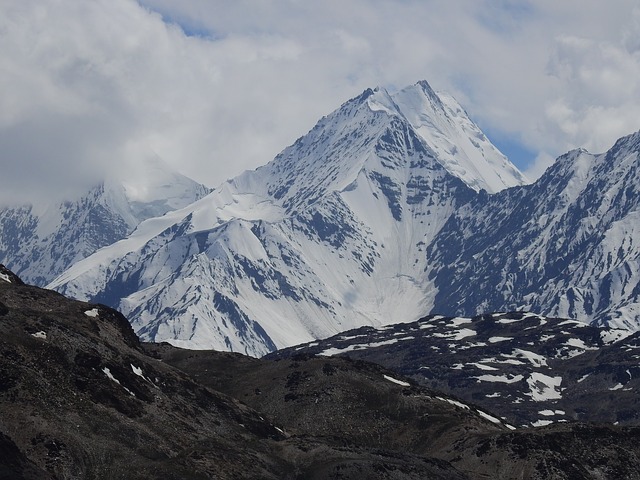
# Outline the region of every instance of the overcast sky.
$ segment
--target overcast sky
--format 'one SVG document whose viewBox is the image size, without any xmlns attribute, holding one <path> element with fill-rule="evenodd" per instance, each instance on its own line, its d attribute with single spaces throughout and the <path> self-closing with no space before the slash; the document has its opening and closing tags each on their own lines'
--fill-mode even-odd
<svg viewBox="0 0 640 480">
<path fill-rule="evenodd" d="M 316 121 L 368 87 L 383 86 L 392 91 L 425 79 L 436 89 L 452 93 L 495 144 L 520 168 L 534 178 L 557 156 L 579 146 L 596 153 L 607 150 L 618 137 L 640 130 L 640 1 L 629 0 L 265 0 L 1 0 L 0 5 L 0 200 L 24 200 L 79 188 L 113 171 L 128 172 L 132 161 L 158 156 L 188 176 L 212 187 L 249 168 L 267 163 L 281 150 L 312 128 Z"/>
</svg>

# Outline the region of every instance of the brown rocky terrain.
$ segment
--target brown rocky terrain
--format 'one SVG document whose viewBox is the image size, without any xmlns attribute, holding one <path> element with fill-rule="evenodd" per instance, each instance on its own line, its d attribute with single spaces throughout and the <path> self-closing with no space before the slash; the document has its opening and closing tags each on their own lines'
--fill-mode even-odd
<svg viewBox="0 0 640 480">
<path fill-rule="evenodd" d="M 0 479 L 228 479 L 349 479 L 602 478 L 640 478 L 640 432 L 639 428 L 566 424 L 537 429 L 512 429 L 490 412 L 425 387 L 375 364 L 341 358 L 325 358 L 302 355 L 280 360 L 260 360 L 230 353 L 180 350 L 167 344 L 141 344 L 123 315 L 105 306 L 70 300 L 54 292 L 22 284 L 19 279 L 0 266 Z"/>
</svg>

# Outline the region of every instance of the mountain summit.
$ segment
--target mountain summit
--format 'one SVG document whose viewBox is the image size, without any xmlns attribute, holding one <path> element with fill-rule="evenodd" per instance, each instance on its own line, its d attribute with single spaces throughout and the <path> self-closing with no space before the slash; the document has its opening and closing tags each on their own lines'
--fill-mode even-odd
<svg viewBox="0 0 640 480">
<path fill-rule="evenodd" d="M 122 309 L 142 338 L 196 348 L 215 348 L 259 355 L 280 347 L 328 336 L 348 328 L 414 320 L 432 308 L 433 282 L 423 273 L 427 266 L 425 250 L 451 215 L 483 189 L 490 192 L 525 183 L 524 177 L 498 152 L 452 98 L 436 94 L 424 81 L 391 95 L 382 88 L 367 90 L 319 121 L 313 129 L 266 165 L 228 181 L 206 197 L 185 208 L 144 222 L 126 239 L 79 262 L 49 285 L 76 298 L 106 303 Z"/>
<path fill-rule="evenodd" d="M 469 186 L 477 191 L 483 189 L 490 193 L 494 193 L 509 187 L 525 184 L 529 182 L 520 171 L 491 143 L 474 122 L 470 120 L 466 112 L 452 96 L 442 92 L 435 93 L 426 81 L 421 81 L 398 92 L 392 98 L 398 113 L 408 120 L 417 133 L 436 154 L 436 158 L 448 171 L 461 179 Z"/>
</svg>

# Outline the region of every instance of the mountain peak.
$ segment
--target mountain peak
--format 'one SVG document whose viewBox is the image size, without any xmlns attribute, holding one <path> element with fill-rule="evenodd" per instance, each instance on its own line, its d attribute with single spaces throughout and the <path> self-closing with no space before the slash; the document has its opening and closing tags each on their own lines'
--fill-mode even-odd
<svg viewBox="0 0 640 480">
<path fill-rule="evenodd" d="M 491 194 L 503 189 L 528 183 L 524 176 L 488 139 L 479 128 L 468 116 L 466 112 L 453 97 L 445 93 L 436 93 L 426 81 L 422 81 L 403 89 L 392 96 L 394 103 L 403 116 L 408 120 L 416 132 L 435 153 L 435 158 L 452 174 L 459 178 L 476 191 L 484 189 Z"/>
<path fill-rule="evenodd" d="M 383 87 L 368 89 L 318 121 L 314 127 L 265 166 L 241 174 L 192 206 L 141 224 L 129 238 L 78 263 L 48 286 L 76 296 L 120 306 L 145 338 L 192 346 L 238 350 L 259 356 L 276 347 L 329 335 L 348 327 L 381 324 L 391 319 L 413 320 L 429 309 L 431 281 L 425 273 L 429 259 L 424 251 L 457 208 L 466 203 L 482 188 L 491 192 L 520 183 L 517 170 L 495 149 L 454 100 L 437 95 L 425 81 L 391 94 Z"/>
</svg>

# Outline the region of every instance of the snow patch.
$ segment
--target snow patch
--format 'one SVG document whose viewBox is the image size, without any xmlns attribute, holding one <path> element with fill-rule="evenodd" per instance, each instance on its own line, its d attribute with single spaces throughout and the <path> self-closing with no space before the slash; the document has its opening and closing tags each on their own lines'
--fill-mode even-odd
<svg viewBox="0 0 640 480">
<path fill-rule="evenodd" d="M 586 327 L 587 325 L 586 323 L 574 320 L 569 320 L 566 320 L 558 324 L 558 326 L 562 326 L 571 325 L 577 327 Z"/>
<path fill-rule="evenodd" d="M 562 398 L 560 386 L 562 382 L 562 377 L 551 377 L 538 372 L 535 372 L 526 380 L 530 388 L 530 392 L 525 394 L 531 397 L 535 401 L 540 401 L 557 400 Z"/>
<path fill-rule="evenodd" d="M 6 274 L 0 272 L 0 280 L 2 280 L 9 283 L 12 283 L 9 276 Z"/>
<path fill-rule="evenodd" d="M 406 387 L 410 387 L 410 384 L 406 382 L 402 381 L 386 375 L 383 375 L 384 379 L 385 379 L 393 383 Z"/>
<path fill-rule="evenodd" d="M 502 421 L 499 419 L 480 410 L 476 410 L 479 415 L 484 418 L 488 420 L 493 423 L 498 424 L 502 424 Z"/>
<path fill-rule="evenodd" d="M 564 415 L 566 414 L 565 411 L 561 410 L 551 410 L 547 409 L 538 412 L 539 415 L 546 416 Z"/>
<path fill-rule="evenodd" d="M 504 318 L 496 321 L 496 323 L 503 324 L 510 324 L 519 322 L 525 319 L 514 319 Z"/>
<path fill-rule="evenodd" d="M 456 318 L 451 319 L 450 324 L 455 327 L 457 327 L 463 324 L 473 323 L 471 322 L 473 321 L 469 318 L 456 317 Z"/>
<path fill-rule="evenodd" d="M 402 340 L 411 339 L 409 338 L 405 338 L 401 339 L 395 338 L 390 340 L 370 343 L 368 344 L 355 344 L 342 348 L 332 347 L 327 349 L 321 352 L 316 355 L 323 356 L 332 356 L 351 351 L 365 349 L 370 348 L 374 348 L 385 345 L 389 345 L 394 344 Z"/>
<path fill-rule="evenodd" d="M 116 382 L 114 383 L 120 384 L 120 381 L 115 378 L 110 371 L 111 370 L 107 367 L 104 367 L 102 370 L 105 374 L 110 380 Z"/>
<path fill-rule="evenodd" d="M 629 330 L 615 329 L 608 330 L 603 330 L 599 333 L 603 343 L 608 344 L 614 343 L 627 337 L 633 334 L 633 332 Z"/>
<path fill-rule="evenodd" d="M 145 377 L 140 367 L 137 367 L 132 364 L 130 364 L 131 367 L 134 374 L 142 378 L 142 379 L 155 386 L 155 385 L 149 378 Z"/>
<path fill-rule="evenodd" d="M 484 347 L 488 345 L 484 342 L 475 342 L 477 343 L 466 344 L 468 345 L 463 345 L 459 346 L 459 350 L 464 350 L 476 347 Z"/>
<path fill-rule="evenodd" d="M 115 378 L 108 367 L 104 367 L 102 370 L 109 379 L 114 382 L 123 387 L 125 391 L 134 397 L 136 396 L 133 392 L 123 385 L 121 383 L 118 379 Z"/>
<path fill-rule="evenodd" d="M 547 367 L 547 362 L 545 357 L 541 355 L 537 354 L 533 352 L 521 349 L 514 349 L 511 355 L 503 354 L 504 358 L 523 358 L 529 361 L 533 366 L 538 367 Z"/>
<path fill-rule="evenodd" d="M 488 339 L 489 343 L 498 343 L 500 342 L 513 340 L 514 339 L 510 337 L 506 337 L 496 336 L 497 337 L 492 337 Z"/>
<path fill-rule="evenodd" d="M 497 368 L 486 365 L 479 363 L 468 363 L 468 365 L 472 365 L 481 370 L 490 371 L 495 371 L 499 370 Z"/>
<path fill-rule="evenodd" d="M 94 308 L 90 310 L 84 312 L 86 316 L 91 317 L 93 318 L 98 317 L 99 313 L 97 308 Z"/>
<path fill-rule="evenodd" d="M 427 329 L 436 328 L 436 325 L 428 323 L 423 323 L 425 324 L 421 324 L 419 328 L 422 329 Z"/>
<path fill-rule="evenodd" d="M 433 336 L 440 338 L 445 338 L 459 341 L 465 338 L 476 335 L 476 331 L 466 328 L 462 328 L 462 329 L 446 333 L 434 333 Z"/>
<path fill-rule="evenodd" d="M 553 421 L 551 420 L 544 420 L 540 419 L 542 420 L 537 420 L 537 421 L 532 423 L 532 426 L 536 427 L 540 427 L 547 426 L 553 423 Z"/>
<path fill-rule="evenodd" d="M 524 379 L 524 375 L 504 375 L 500 376 L 496 375 L 485 374 L 475 378 L 480 381 L 489 382 L 493 382 L 504 383 L 509 384 L 518 382 Z"/>
<path fill-rule="evenodd" d="M 41 331 L 31 334 L 32 337 L 40 339 L 45 340 L 47 339 L 47 335 L 46 332 L 42 331 Z"/>
<path fill-rule="evenodd" d="M 565 344 L 565 345 L 574 347 L 579 348 L 585 350 L 596 350 L 599 348 L 595 347 L 588 347 L 583 340 L 576 338 L 569 338 Z"/>
<path fill-rule="evenodd" d="M 437 396 L 436 398 L 441 401 L 446 402 L 458 407 L 468 410 L 470 410 L 469 406 L 461 402 L 448 398 Z"/>
</svg>

